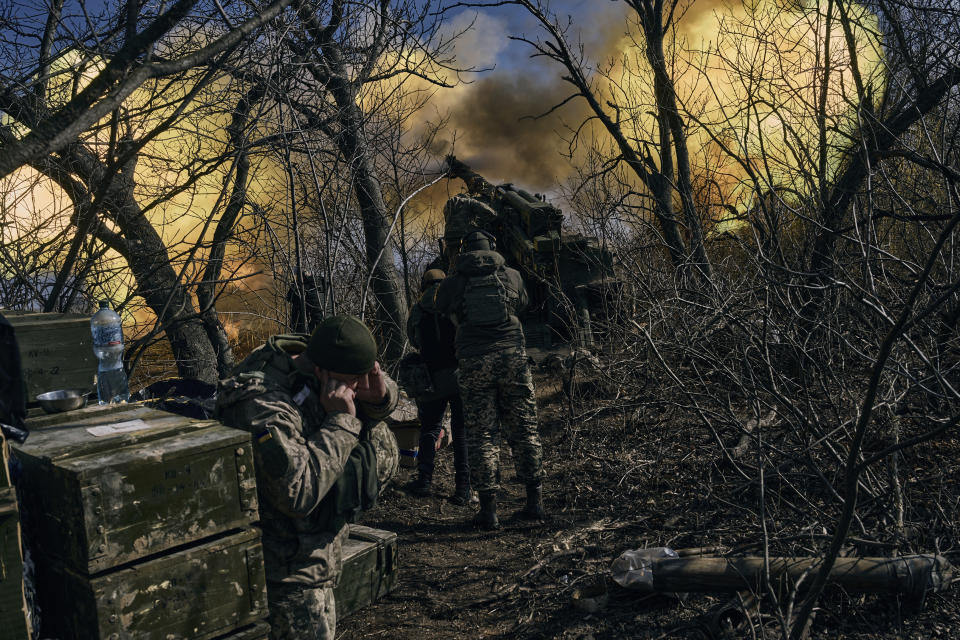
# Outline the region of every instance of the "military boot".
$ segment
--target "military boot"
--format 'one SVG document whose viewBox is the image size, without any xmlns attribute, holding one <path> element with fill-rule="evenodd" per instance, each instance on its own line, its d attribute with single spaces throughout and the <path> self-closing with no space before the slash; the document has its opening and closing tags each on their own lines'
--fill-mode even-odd
<svg viewBox="0 0 960 640">
<path fill-rule="evenodd" d="M 431 479 L 421 476 L 415 480 L 407 484 L 405 488 L 407 492 L 416 497 L 429 497 L 432 493 L 432 484 Z"/>
<path fill-rule="evenodd" d="M 525 507 L 517 513 L 517 517 L 528 520 L 542 521 L 548 519 L 543 506 L 542 495 L 542 483 L 537 482 L 526 485 L 526 493 L 527 499 Z"/>
<path fill-rule="evenodd" d="M 468 473 L 457 472 L 455 479 L 455 490 L 450 499 L 453 503 L 459 505 L 476 504 L 478 500 L 476 493 L 472 491 L 470 478 Z"/>
<path fill-rule="evenodd" d="M 454 493 L 450 499 L 452 503 L 462 506 L 469 504 L 474 504 L 478 502 L 476 495 L 471 489 L 470 484 L 457 484 Z"/>
<path fill-rule="evenodd" d="M 497 515 L 496 506 L 497 499 L 496 492 L 490 492 L 484 491 L 479 494 L 480 510 L 473 520 L 474 525 L 479 528 L 490 531 L 500 529 L 499 520 Z"/>
</svg>

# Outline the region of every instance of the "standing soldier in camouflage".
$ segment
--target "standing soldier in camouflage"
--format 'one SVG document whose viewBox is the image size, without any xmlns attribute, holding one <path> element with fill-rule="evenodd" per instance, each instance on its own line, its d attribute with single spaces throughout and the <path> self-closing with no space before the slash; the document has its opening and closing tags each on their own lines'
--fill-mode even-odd
<svg viewBox="0 0 960 640">
<path fill-rule="evenodd" d="M 496 213 L 488 205 L 481 201 L 462 194 L 458 194 L 449 199 L 446 203 L 443 210 L 444 220 L 443 253 L 447 263 L 452 268 L 458 255 L 463 238 L 477 229 L 489 226 L 496 218 Z"/>
<path fill-rule="evenodd" d="M 451 415 L 451 433 L 454 453 L 455 489 L 451 501 L 461 506 L 476 500 L 471 490 L 470 476 L 462 400 L 455 376 L 457 365 L 455 350 L 456 328 L 449 319 L 437 311 L 435 302 L 437 289 L 446 276 L 441 269 L 430 269 L 425 272 L 421 280 L 422 295 L 411 311 L 408 321 L 407 334 L 411 345 L 417 349 L 431 381 L 432 392 L 415 398 L 421 426 L 417 460 L 418 477 L 406 487 L 414 496 L 425 497 L 431 495 L 437 442 L 441 435 L 444 415 L 449 405 Z"/>
<path fill-rule="evenodd" d="M 395 383 L 379 368 L 375 339 L 363 323 L 353 316 L 333 316 L 322 321 L 312 334 L 275 335 L 238 365 L 234 376 L 221 382 L 215 414 L 224 424 L 249 431 L 253 435 L 272 640 L 333 640 L 337 616 L 332 589 L 340 575 L 342 543 L 348 534 L 347 522 L 360 510 L 374 505 L 378 492 L 396 472 L 399 454 L 396 439 L 382 421 L 395 408 L 399 394 Z"/>
<path fill-rule="evenodd" d="M 542 449 L 537 427 L 537 412 L 532 377 L 525 351 L 524 335 L 517 315 L 528 303 L 527 295 L 522 279 L 517 271 L 505 266 L 504 258 L 496 252 L 490 233 L 476 232 L 465 237 L 452 275 L 441 283 L 436 300 L 437 310 L 450 316 L 457 326 L 456 352 L 459 363 L 458 380 L 462 395 L 473 486 L 479 493 L 481 509 L 475 523 L 484 529 L 493 530 L 499 527 L 495 497 L 499 488 L 499 443 L 501 426 L 511 447 L 518 478 L 526 485 L 527 503 L 518 516 L 542 521 L 545 517 L 542 501 Z"/>
</svg>

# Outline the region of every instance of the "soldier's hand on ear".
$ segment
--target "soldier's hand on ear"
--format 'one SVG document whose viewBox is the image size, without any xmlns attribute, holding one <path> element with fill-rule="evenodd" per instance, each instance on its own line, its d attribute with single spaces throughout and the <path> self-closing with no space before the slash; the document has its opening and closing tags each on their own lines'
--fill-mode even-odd
<svg viewBox="0 0 960 640">
<path fill-rule="evenodd" d="M 379 405 L 383 403 L 387 396 L 387 386 L 385 377 L 379 363 L 375 362 L 373 369 L 362 377 L 360 379 L 356 391 L 356 400 L 368 403 L 375 405 Z"/>
<path fill-rule="evenodd" d="M 356 393 L 346 384 L 339 380 L 330 377 L 326 370 L 319 370 L 318 374 L 323 391 L 320 400 L 322 405 L 327 413 L 341 412 L 356 417 L 356 410 L 354 402 Z"/>
</svg>

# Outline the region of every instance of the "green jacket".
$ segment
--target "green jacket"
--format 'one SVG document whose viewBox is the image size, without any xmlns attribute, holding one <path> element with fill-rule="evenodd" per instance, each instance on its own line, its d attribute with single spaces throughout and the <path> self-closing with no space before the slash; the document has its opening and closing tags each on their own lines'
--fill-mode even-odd
<svg viewBox="0 0 960 640">
<path fill-rule="evenodd" d="M 505 265 L 505 259 L 496 251 L 470 251 L 460 255 L 457 260 L 454 273 L 442 281 L 436 295 L 435 306 L 440 312 L 449 316 L 457 324 L 456 343 L 456 354 L 459 359 L 481 355 L 509 348 L 523 347 L 525 343 L 522 325 L 517 317 L 528 305 L 528 296 L 520 273 Z M 487 274 L 499 270 L 505 284 L 507 299 L 506 303 L 508 316 L 506 321 L 496 326 L 474 326 L 462 321 L 462 307 L 468 279 L 473 276 Z"/>
<path fill-rule="evenodd" d="M 329 586 L 339 578 L 342 542 L 347 536 L 346 520 L 341 517 L 331 518 L 331 507 L 323 501 L 342 474 L 358 441 L 373 423 L 388 416 L 395 407 L 399 396 L 396 384 L 388 378 L 388 395 L 382 406 L 357 403 L 358 418 L 345 413 L 327 414 L 319 400 L 319 382 L 311 370 L 299 367 L 293 357 L 306 349 L 307 334 L 275 335 L 237 366 L 234 376 L 220 383 L 215 415 L 227 425 L 252 433 L 261 515 L 267 581 Z"/>
</svg>

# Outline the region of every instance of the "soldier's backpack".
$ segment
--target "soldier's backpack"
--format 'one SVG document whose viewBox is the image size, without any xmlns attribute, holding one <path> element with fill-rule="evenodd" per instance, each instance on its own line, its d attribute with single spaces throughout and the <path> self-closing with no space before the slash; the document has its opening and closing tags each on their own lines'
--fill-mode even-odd
<svg viewBox="0 0 960 640">
<path fill-rule="evenodd" d="M 503 271 L 499 269 L 491 273 L 475 276 L 470 276 L 467 280 L 464 292 L 462 305 L 464 321 L 469 325 L 481 327 L 501 325 L 509 320 L 510 314 L 509 300 L 506 287 L 503 279 Z"/>
</svg>

